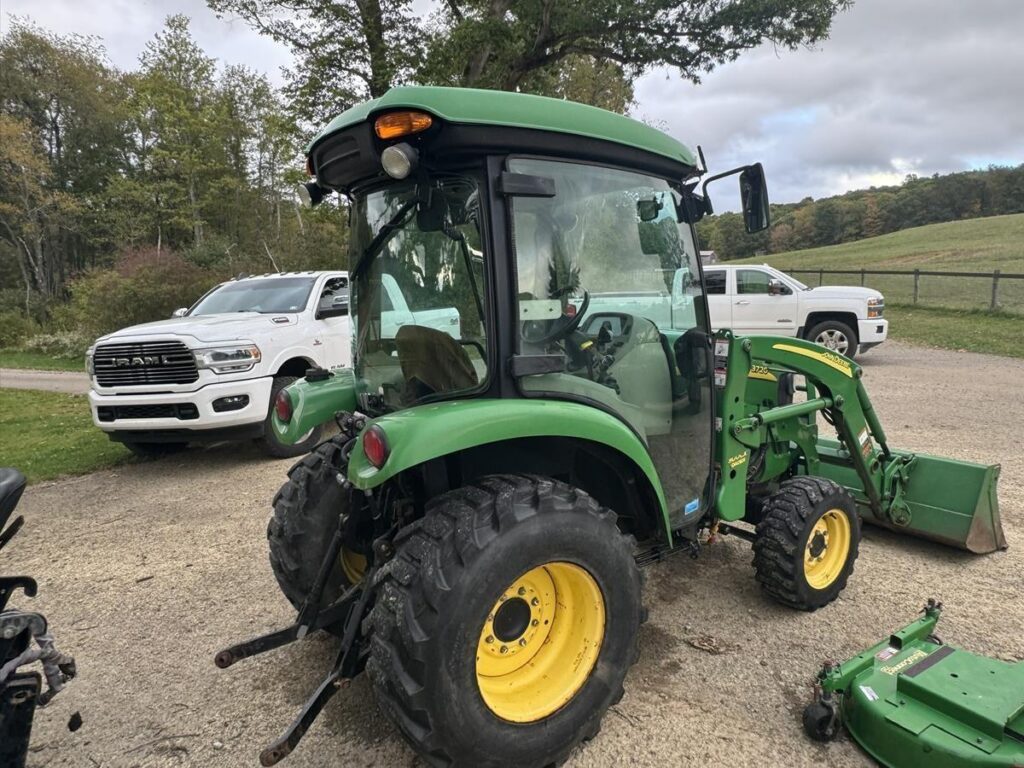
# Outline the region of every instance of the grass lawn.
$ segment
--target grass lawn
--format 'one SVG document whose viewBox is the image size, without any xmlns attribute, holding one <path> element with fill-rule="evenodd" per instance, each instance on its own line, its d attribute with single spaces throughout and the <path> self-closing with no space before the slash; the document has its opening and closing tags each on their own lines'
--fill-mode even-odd
<svg viewBox="0 0 1024 768">
<path fill-rule="evenodd" d="M 968 312 L 908 306 L 898 306 L 886 305 L 885 314 L 890 321 L 889 332 L 890 338 L 915 344 L 954 350 L 964 350 L 1013 357 L 1024 358 L 1024 317 L 1001 313 L 995 314 L 982 311 Z"/>
<path fill-rule="evenodd" d="M 76 357 L 56 357 L 38 352 L 33 352 L 11 349 L 0 349 L 0 368 L 10 368 L 44 370 L 84 372 L 84 358 Z"/>
<path fill-rule="evenodd" d="M 997 268 L 1003 273 L 1024 274 L 1024 214 L 1008 215 L 943 223 L 914 228 L 840 245 L 767 255 L 732 263 L 767 263 L 782 270 L 859 269 L 979 272 L 991 272 Z M 924 275 L 919 280 L 919 305 L 959 310 L 988 310 L 991 300 L 992 278 L 949 278 Z M 913 300 L 913 276 L 866 275 L 865 284 L 882 292 L 888 304 L 911 304 Z M 1024 316 L 1024 279 L 1004 279 L 999 282 L 998 299 L 1003 310 Z M 860 275 L 823 275 L 825 285 L 860 285 Z M 818 285 L 818 275 L 797 272 L 794 276 L 813 287 Z"/>
<path fill-rule="evenodd" d="M 20 469 L 32 483 L 62 476 L 84 474 L 131 460 L 132 454 L 120 444 L 110 441 L 104 433 L 93 425 L 85 396 L 23 390 L 0 389 L 0 464 Z"/>
<path fill-rule="evenodd" d="M 859 269 L 981 272 L 1024 273 L 1024 213 L 929 225 L 840 245 L 762 256 L 730 263 L 767 263 L 782 270 Z M 885 316 L 890 320 L 890 337 L 925 346 L 978 352 L 1024 358 L 1024 280 L 1001 279 L 999 289 L 1000 312 L 990 313 L 992 278 L 954 278 L 921 276 L 918 305 L 913 305 L 913 276 L 866 275 L 865 284 L 882 292 L 886 298 Z M 824 275 L 825 285 L 860 285 L 860 275 Z M 818 285 L 818 275 L 798 273 L 793 276 L 813 287 Z"/>
</svg>

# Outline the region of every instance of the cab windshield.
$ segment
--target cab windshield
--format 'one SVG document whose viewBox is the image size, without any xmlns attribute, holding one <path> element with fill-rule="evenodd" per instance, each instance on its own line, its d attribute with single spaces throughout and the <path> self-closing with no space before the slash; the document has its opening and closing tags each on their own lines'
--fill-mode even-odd
<svg viewBox="0 0 1024 768">
<path fill-rule="evenodd" d="M 450 175 L 415 184 L 391 186 L 359 197 L 353 204 L 349 263 L 354 273 L 350 312 L 354 320 L 353 335 L 355 370 L 363 408 L 370 412 L 382 412 L 481 388 L 487 377 L 487 332 L 485 326 L 484 264 L 477 181 L 470 176 Z"/>
</svg>

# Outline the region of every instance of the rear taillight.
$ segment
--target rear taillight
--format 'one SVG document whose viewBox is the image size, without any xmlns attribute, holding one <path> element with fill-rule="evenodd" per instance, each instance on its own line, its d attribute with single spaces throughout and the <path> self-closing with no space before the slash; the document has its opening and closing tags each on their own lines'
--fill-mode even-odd
<svg viewBox="0 0 1024 768">
<path fill-rule="evenodd" d="M 280 421 L 286 423 L 290 421 L 293 414 L 293 408 L 291 398 L 287 390 L 283 389 L 279 391 L 275 401 L 275 413 Z"/>
<path fill-rule="evenodd" d="M 363 432 L 362 440 L 363 450 L 370 463 L 375 467 L 379 469 L 384 465 L 388 458 L 389 454 L 389 448 L 387 440 L 383 430 L 378 425 L 372 425 Z"/>
</svg>

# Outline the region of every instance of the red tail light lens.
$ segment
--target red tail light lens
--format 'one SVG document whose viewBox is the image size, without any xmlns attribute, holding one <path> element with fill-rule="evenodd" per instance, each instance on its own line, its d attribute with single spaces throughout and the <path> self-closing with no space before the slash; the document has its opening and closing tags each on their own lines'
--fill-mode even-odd
<svg viewBox="0 0 1024 768">
<path fill-rule="evenodd" d="M 275 401 L 275 411 L 278 418 L 281 422 L 288 423 L 293 415 L 293 407 L 290 395 L 285 388 L 279 391 Z"/>
<path fill-rule="evenodd" d="M 382 467 L 388 459 L 389 453 L 389 448 L 386 437 L 382 429 L 376 425 L 372 425 L 364 431 L 362 438 L 363 451 L 371 464 L 378 469 Z"/>
<path fill-rule="evenodd" d="M 576 306 L 572 303 L 568 303 L 565 308 L 563 313 L 566 317 L 570 318 L 574 318 L 576 315 L 578 310 Z"/>
</svg>

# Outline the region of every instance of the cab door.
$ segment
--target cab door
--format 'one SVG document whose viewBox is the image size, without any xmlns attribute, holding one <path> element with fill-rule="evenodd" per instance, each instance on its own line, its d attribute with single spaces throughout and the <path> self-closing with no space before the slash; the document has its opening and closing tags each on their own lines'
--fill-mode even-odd
<svg viewBox="0 0 1024 768">
<path fill-rule="evenodd" d="M 772 273 L 760 268 L 741 268 L 735 270 L 735 291 L 731 298 L 732 329 L 738 334 L 757 335 L 777 335 L 792 336 L 796 335 L 798 316 L 798 299 L 789 287 L 779 282 Z"/>
</svg>

